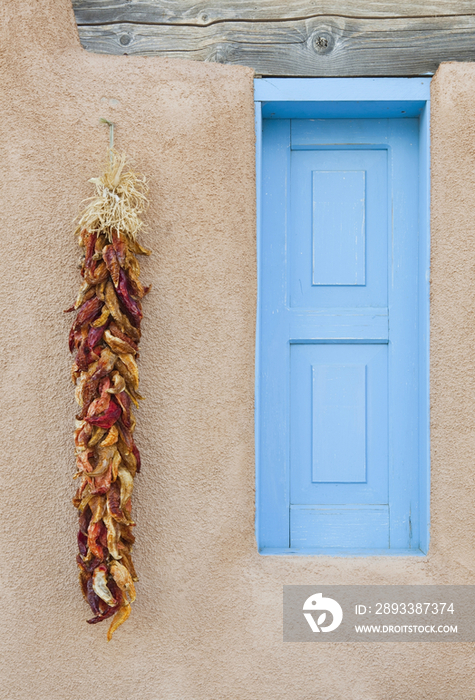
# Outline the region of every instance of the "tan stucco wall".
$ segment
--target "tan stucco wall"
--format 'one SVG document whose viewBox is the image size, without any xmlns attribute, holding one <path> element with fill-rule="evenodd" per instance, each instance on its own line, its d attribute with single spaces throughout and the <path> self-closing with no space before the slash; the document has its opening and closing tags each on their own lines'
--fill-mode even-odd
<svg viewBox="0 0 475 700">
<path fill-rule="evenodd" d="M 432 546 L 427 559 L 276 558 L 257 555 L 254 533 L 254 338 L 256 283 L 252 71 L 245 68 L 167 60 L 90 55 L 80 49 L 69 0 L 4 2 L 0 11 L 2 34 L 0 61 L 1 235 L 0 313 L 2 418 L 1 491 L 0 699 L 97 700 L 112 697 L 127 700 L 344 700 L 474 699 L 475 692 L 474 645 L 404 644 L 332 645 L 282 643 L 282 584 L 472 583 L 475 560 L 474 412 L 475 274 L 475 65 L 445 64 L 433 80 L 432 155 Z M 87 610 L 76 582 L 76 515 L 71 505 L 73 464 L 72 432 L 75 409 L 66 340 L 70 318 L 63 315 L 80 284 L 72 222 L 106 151 L 107 131 L 97 123 L 102 115 L 117 122 L 116 144 L 130 153 L 150 179 L 152 204 L 144 240 L 156 253 L 143 264 L 143 277 L 154 286 L 145 303 L 141 365 L 142 389 L 147 398 L 138 416 L 137 438 L 145 464 L 134 494 L 137 525 L 136 564 L 141 578 L 132 616 L 108 645 L 105 641 L 106 625 L 86 626 Z"/>
</svg>

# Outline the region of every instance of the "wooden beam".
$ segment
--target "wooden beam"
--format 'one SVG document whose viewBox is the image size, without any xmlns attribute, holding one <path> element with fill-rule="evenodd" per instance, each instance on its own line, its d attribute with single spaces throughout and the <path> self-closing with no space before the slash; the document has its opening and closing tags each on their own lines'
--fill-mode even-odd
<svg viewBox="0 0 475 700">
<path fill-rule="evenodd" d="M 361 16 L 362 0 L 342 0 L 338 7 L 339 14 L 309 16 L 309 5 L 314 13 L 335 4 L 330 2 L 305 3 L 300 0 L 286 4 L 269 0 L 246 1 L 222 0 L 213 7 L 202 0 L 165 0 L 157 2 L 90 0 L 73 0 L 81 43 L 87 50 L 98 53 L 172 57 L 250 66 L 261 76 L 351 77 L 356 76 L 408 76 L 433 74 L 441 61 L 475 61 L 475 9 L 473 0 L 427 1 L 392 3 L 370 0 L 364 6 L 365 16 Z"/>
<path fill-rule="evenodd" d="M 366 19 L 410 17 L 432 17 L 469 15 L 475 12 L 474 0 L 366 0 L 321 0 L 249 0 L 216 0 L 209 2 L 205 0 L 72 0 L 73 6 L 78 24 L 106 24 L 118 22 L 130 22 L 148 24 L 192 24 L 198 26 L 205 26 L 217 21 L 255 21 L 259 22 L 306 19 L 336 16 Z"/>
</svg>

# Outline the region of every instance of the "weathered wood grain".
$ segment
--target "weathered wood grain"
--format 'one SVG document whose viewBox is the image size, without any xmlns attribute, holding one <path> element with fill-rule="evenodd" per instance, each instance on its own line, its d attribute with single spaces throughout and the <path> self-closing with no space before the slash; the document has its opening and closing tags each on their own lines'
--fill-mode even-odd
<svg viewBox="0 0 475 700">
<path fill-rule="evenodd" d="M 320 16 L 330 17 L 335 16 L 360 18 L 365 19 L 395 17 L 429 17 L 467 15 L 475 13 L 475 0 L 375 0 L 285 0 L 106 0 L 73 0 L 73 5 L 78 25 L 88 24 L 95 25 L 123 22 L 150 24 L 192 24 L 198 26 L 205 26 L 217 21 L 254 22 L 308 19 Z"/>
<path fill-rule="evenodd" d="M 432 74 L 442 61 L 475 61 L 475 15 L 468 14 L 463 16 L 365 18 L 322 16 L 298 20 L 260 21 L 221 21 L 203 26 L 176 24 L 136 24 L 128 22 L 78 26 L 81 43 L 89 51 L 100 53 L 172 57 L 250 66 L 259 74 L 265 76 L 307 76 L 311 77 L 362 76 L 404 76 Z M 461 7 L 470 4 L 473 10 L 474 2 L 442 3 Z M 441 3 L 428 2 L 423 8 L 440 7 Z M 159 3 L 164 8 L 177 7 L 178 3 Z M 223 3 L 223 9 L 230 6 L 229 0 Z M 421 10 L 423 3 L 413 3 Z M 152 5 L 136 2 L 130 5 Z M 97 5 L 108 4 L 100 1 Z"/>
</svg>

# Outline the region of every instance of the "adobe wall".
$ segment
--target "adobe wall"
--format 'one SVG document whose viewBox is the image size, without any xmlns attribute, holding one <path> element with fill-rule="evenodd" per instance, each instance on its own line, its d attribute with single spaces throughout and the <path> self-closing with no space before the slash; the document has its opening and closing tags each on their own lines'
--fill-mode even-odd
<svg viewBox="0 0 475 700">
<path fill-rule="evenodd" d="M 254 343 L 256 288 L 253 72 L 246 68 L 159 59 L 90 55 L 79 47 L 70 0 L 4 2 L 0 14 L 2 37 L 0 60 L 1 238 L 0 310 L 2 423 L 1 494 L 0 699 L 5 700 L 101 700 L 114 697 L 130 700 L 424 700 L 473 700 L 475 692 L 474 645 L 404 644 L 330 645 L 282 643 L 282 584 L 472 583 L 475 559 L 475 374 L 472 354 L 475 343 L 475 64 L 445 64 L 433 80 L 432 139 L 432 545 L 427 559 L 262 557 L 256 551 L 254 531 Z M 88 611 L 76 583 L 76 514 L 69 501 L 74 493 L 72 432 L 75 412 L 67 340 L 70 318 L 62 313 L 75 297 L 80 280 L 72 222 L 105 155 L 108 134 L 99 117 L 116 121 L 116 145 L 130 154 L 149 179 L 151 205 L 144 242 L 155 251 L 143 264 L 143 279 L 154 286 L 146 301 L 140 369 L 145 400 L 138 414 L 137 440 L 143 455 L 143 473 L 137 478 L 134 496 L 137 542 L 134 552 L 140 579 L 132 616 L 107 644 L 106 625 L 87 626 Z"/>
</svg>

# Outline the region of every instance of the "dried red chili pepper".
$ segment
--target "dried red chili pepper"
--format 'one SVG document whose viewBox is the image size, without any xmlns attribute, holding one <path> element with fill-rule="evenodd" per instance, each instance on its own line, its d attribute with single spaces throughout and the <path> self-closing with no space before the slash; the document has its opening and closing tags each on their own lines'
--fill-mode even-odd
<svg viewBox="0 0 475 700">
<path fill-rule="evenodd" d="M 85 250 L 85 262 L 84 269 L 91 269 L 93 262 L 93 256 L 95 251 L 95 247 L 97 238 L 97 234 L 95 232 L 87 235 Z"/>
<path fill-rule="evenodd" d="M 112 237 L 112 244 L 118 260 L 121 267 L 124 267 L 126 262 L 126 256 L 128 247 L 124 238 L 116 230 L 112 230 L 111 239 Z"/>
<path fill-rule="evenodd" d="M 100 598 L 95 592 L 93 588 L 93 583 L 92 576 L 88 579 L 87 584 L 86 593 L 87 599 L 92 611 L 96 615 L 101 615 L 99 604 L 100 602 Z"/>
<path fill-rule="evenodd" d="M 78 329 L 87 322 L 90 322 L 94 319 L 99 315 L 102 308 L 102 304 L 101 300 L 95 297 L 83 303 L 81 307 L 78 310 L 78 314 L 75 321 L 73 325 L 74 330 Z"/>
<path fill-rule="evenodd" d="M 126 343 L 131 347 L 133 352 L 134 352 L 138 355 L 138 346 L 136 342 L 131 338 L 121 331 L 115 322 L 111 322 L 109 325 L 109 331 L 116 337 L 122 340 Z"/>
<path fill-rule="evenodd" d="M 88 624 L 95 624 L 104 620 L 110 617 L 116 613 L 119 609 L 121 605 L 117 605 L 114 607 L 109 607 L 107 611 L 104 614 L 96 616 L 95 617 L 88 620 L 87 621 Z"/>
<path fill-rule="evenodd" d="M 103 258 L 109 272 L 114 285 L 117 289 L 119 282 L 120 276 L 120 272 L 121 268 L 115 251 L 113 245 L 107 245 L 103 250 Z"/>
<path fill-rule="evenodd" d="M 132 452 L 135 457 L 136 461 L 136 472 L 140 474 L 141 466 L 141 460 L 140 453 L 138 449 L 135 444 L 134 444 L 132 448 Z"/>
<path fill-rule="evenodd" d="M 117 394 L 116 397 L 117 402 L 120 406 L 122 411 L 121 421 L 124 426 L 129 429 L 131 428 L 131 400 L 128 394 L 124 391 Z"/>
<path fill-rule="evenodd" d="M 79 531 L 77 536 L 78 544 L 79 551 L 82 556 L 86 556 L 88 549 L 88 539 L 86 535 L 81 531 Z"/>
<path fill-rule="evenodd" d="M 110 429 L 116 422 L 121 414 L 121 410 L 119 406 L 112 400 L 110 400 L 108 409 L 103 413 L 104 414 L 88 417 L 87 416 L 85 420 L 91 424 L 96 425 L 102 428 L 106 429 Z"/>
<path fill-rule="evenodd" d="M 95 347 L 101 340 L 103 336 L 106 326 L 104 325 L 97 328 L 91 327 L 88 332 L 87 341 L 88 344 L 91 349 Z"/>
<path fill-rule="evenodd" d="M 125 271 L 121 268 L 119 278 L 119 283 L 116 291 L 118 296 L 126 311 L 130 319 L 136 327 L 139 327 L 143 315 L 140 302 L 139 302 L 132 298 L 129 287 Z"/>
<path fill-rule="evenodd" d="M 128 618 L 135 593 L 133 582 L 138 580 L 130 553 L 136 537 L 132 534 L 131 497 L 134 475 L 140 471 L 140 455 L 133 438 L 135 420 L 131 412 L 131 401 L 138 406 L 138 372 L 136 362 L 140 337 L 140 325 L 143 314 L 140 300 L 148 290 L 139 281 L 140 268 L 135 256 L 150 253 L 136 242 L 135 237 L 141 226 L 139 215 L 146 203 L 144 182 L 124 169 L 124 160 L 112 151 L 111 165 L 101 177 L 94 180 L 97 195 L 80 220 L 77 232 L 84 254 L 81 274 L 84 280 L 74 305 L 67 311 L 78 310 L 69 335 L 70 352 L 77 351 L 72 376 L 76 386 L 76 398 L 80 408 L 75 435 L 77 475 L 81 477 L 81 483 L 72 501 L 79 512 L 78 549 L 77 562 L 82 592 L 94 615 L 87 623 L 95 624 L 113 616 L 107 639 Z M 129 216 L 122 217 L 126 208 Z"/>
</svg>

